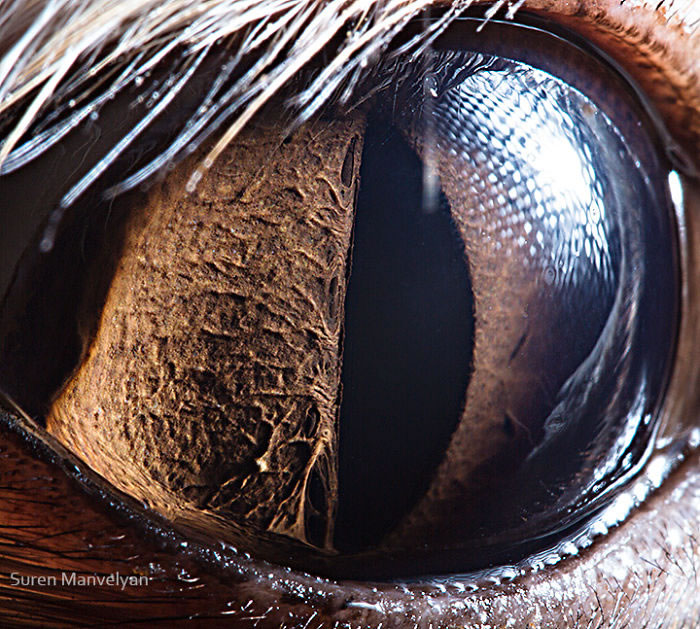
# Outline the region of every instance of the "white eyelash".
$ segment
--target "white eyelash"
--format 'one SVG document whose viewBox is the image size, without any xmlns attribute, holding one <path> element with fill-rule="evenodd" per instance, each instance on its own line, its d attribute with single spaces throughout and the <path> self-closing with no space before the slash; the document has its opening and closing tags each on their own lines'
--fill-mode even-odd
<svg viewBox="0 0 700 629">
<path fill-rule="evenodd" d="M 188 121 L 179 121 L 183 131 L 171 149 L 110 192 L 115 194 L 135 185 L 169 162 L 178 150 L 210 135 L 222 123 L 230 126 L 191 176 L 190 190 L 244 125 L 275 94 L 303 70 L 314 56 L 347 31 L 324 69 L 291 102 L 302 121 L 336 94 L 346 100 L 363 71 L 386 47 L 389 41 L 412 19 L 431 6 L 433 0 L 97 0 L 14 0 L 0 5 L 0 42 L 7 42 L 0 65 L 0 116 L 16 107 L 11 124 L 6 123 L 0 134 L 0 172 L 9 172 L 33 160 L 89 115 L 94 115 L 104 101 L 140 80 L 174 49 L 184 50 L 186 60 L 202 54 L 224 39 L 233 36 L 240 38 L 239 50 L 223 72 L 229 74 L 246 55 L 257 53 L 258 62 L 225 93 L 210 92 L 202 96 L 202 104 L 216 102 L 216 107 L 204 115 L 201 111 Z M 435 23 L 402 48 L 417 52 L 447 24 L 471 5 L 474 0 L 456 0 Z M 114 66 L 123 70 L 76 110 L 58 106 L 70 94 L 90 91 L 90 81 Z M 89 175 L 62 199 L 64 208 L 96 178 Z M 173 85 L 185 75 L 189 66 L 185 60 L 172 76 Z M 127 144 L 140 132 L 136 128 L 124 140 Z M 166 89 L 156 100 L 173 97 Z M 93 169 L 97 174 L 109 164 L 104 162 Z"/>
</svg>

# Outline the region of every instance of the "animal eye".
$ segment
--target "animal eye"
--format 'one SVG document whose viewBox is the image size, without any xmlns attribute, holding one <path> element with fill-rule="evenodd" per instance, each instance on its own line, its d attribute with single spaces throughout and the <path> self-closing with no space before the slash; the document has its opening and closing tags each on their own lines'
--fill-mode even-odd
<svg viewBox="0 0 700 629">
<path fill-rule="evenodd" d="M 114 487 L 172 521 L 271 561 L 331 577 L 410 578 L 514 565 L 540 553 L 573 554 L 589 542 L 594 519 L 620 498 L 657 447 L 658 418 L 674 356 L 680 304 L 679 247 L 669 176 L 674 169 L 668 137 L 648 103 L 598 54 L 540 30 L 522 28 L 493 24 L 477 37 L 469 20 L 453 25 L 420 54 L 401 43 L 359 79 L 354 89 L 314 112 L 290 132 L 288 113 L 275 101 L 240 132 L 193 190 L 185 185 L 200 154 L 178 164 L 147 189 L 114 195 L 148 177 L 152 157 L 198 134 L 156 129 L 138 147 L 110 162 L 103 151 L 86 177 L 66 181 L 58 211 L 45 216 L 12 272 L 0 315 L 0 387 L 11 400 Z M 197 75 L 212 85 L 206 108 L 190 113 L 193 127 L 233 78 L 219 50 Z M 46 136 L 49 118 L 15 154 L 17 164 Z M 93 129 L 108 127 L 115 110 L 105 105 Z M 129 97 L 147 109 L 149 94 L 139 87 Z M 17 193 L 10 154 L 6 198 Z"/>
</svg>

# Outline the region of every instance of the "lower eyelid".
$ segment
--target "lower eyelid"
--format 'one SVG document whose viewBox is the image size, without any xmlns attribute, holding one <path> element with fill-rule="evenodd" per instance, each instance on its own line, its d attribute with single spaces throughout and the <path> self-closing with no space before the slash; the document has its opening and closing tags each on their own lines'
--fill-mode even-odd
<svg viewBox="0 0 700 629">
<path fill-rule="evenodd" d="M 597 542 L 579 558 L 564 562 L 553 577 L 546 572 L 533 575 L 517 587 L 528 593 L 531 619 L 535 621 L 538 606 L 543 614 L 555 614 L 557 626 L 575 623 L 578 617 L 595 619 L 610 626 L 628 623 L 632 626 L 663 624 L 661 619 L 690 622 L 697 617 L 697 609 L 682 609 L 679 603 L 694 599 L 692 592 L 697 586 L 695 574 L 700 557 L 695 539 L 694 525 L 700 514 L 700 476 L 698 472 L 699 459 L 696 453 L 668 483 L 622 526 Z M 504 613 L 512 612 L 511 604 L 504 606 Z"/>
<path fill-rule="evenodd" d="M 700 610 L 695 591 L 700 554 L 693 525 L 700 517 L 700 456 L 697 451 L 629 521 L 577 557 L 568 560 L 553 570 L 546 569 L 510 583 L 471 592 L 456 578 L 438 583 L 399 585 L 372 583 L 333 583 L 289 573 L 264 572 L 240 588 L 250 599 L 240 618 L 264 618 L 267 626 L 282 626 L 291 619 L 292 626 L 377 627 L 415 627 L 480 626 L 484 623 L 503 627 L 542 626 L 602 626 L 661 626 L 672 620 L 680 625 L 694 622 Z"/>
<path fill-rule="evenodd" d="M 289 626 L 386 627 L 433 627 L 490 624 L 518 627 L 532 621 L 538 626 L 576 626 L 580 619 L 603 625 L 663 625 L 663 619 L 692 623 L 698 614 L 697 573 L 700 557 L 695 528 L 700 516 L 700 452 L 694 452 L 629 520 L 574 558 L 509 583 L 470 592 L 458 578 L 436 583 L 405 585 L 370 583 L 334 583 L 254 561 L 242 571 L 234 568 L 230 579 L 169 550 L 165 553 L 143 544 L 142 537 L 109 522 L 83 494 L 72 496 L 70 482 L 52 466 L 23 459 L 4 437 L 2 463 L 7 486 L 0 490 L 4 504 L 19 504 L 14 517 L 21 519 L 24 507 L 44 510 L 47 499 L 54 504 L 51 530 L 17 531 L 17 540 L 48 568 L 93 571 L 99 572 L 145 570 L 155 577 L 148 602 L 139 591 L 118 594 L 117 602 L 138 603 L 145 614 L 155 611 L 163 600 L 171 601 L 164 613 L 197 612 L 244 624 L 261 618 L 263 627 Z M 21 568 L 22 548 L 0 558 L 3 573 Z M 22 608 L 22 601 L 42 602 L 47 590 L 37 589 L 32 600 L 31 589 L 4 613 Z M 11 473 L 13 462 L 28 470 L 31 480 Z M 28 490 L 32 497 L 24 506 L 15 499 Z M 103 606 L 115 601 L 105 592 Z M 0 583 L 0 597 L 8 596 Z M 89 591 L 85 603 L 91 609 Z M 78 513 L 81 522 L 71 523 Z M 126 564 L 118 558 L 129 555 Z M 12 531 L 3 534 L 12 540 Z M 67 530 L 77 528 L 78 535 Z M 76 593 L 85 597 L 85 589 Z M 172 607 L 173 596 L 179 601 Z"/>
</svg>

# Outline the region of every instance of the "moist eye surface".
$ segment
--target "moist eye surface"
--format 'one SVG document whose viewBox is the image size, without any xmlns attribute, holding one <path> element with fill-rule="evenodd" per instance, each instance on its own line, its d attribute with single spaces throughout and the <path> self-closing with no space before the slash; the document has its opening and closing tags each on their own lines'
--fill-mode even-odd
<svg viewBox="0 0 700 629">
<path fill-rule="evenodd" d="M 665 185 L 667 168 L 656 147 L 653 127 L 613 73 L 605 83 L 599 62 L 557 40 L 563 79 L 552 62 L 538 68 L 506 29 L 484 37 L 484 53 L 465 49 L 453 28 L 418 60 L 395 55 L 368 73 L 361 88 L 370 96 L 360 108 L 331 108 L 288 135 L 280 104 L 265 111 L 238 136 L 192 195 L 183 192 L 193 161 L 186 161 L 148 191 L 106 205 L 79 203 L 67 214 L 48 253 L 29 244 L 0 311 L 0 386 L 33 416 L 45 418 L 47 430 L 112 484 L 165 516 L 270 559 L 324 574 L 359 577 L 397 577 L 471 570 L 519 560 L 581 525 L 645 459 L 673 352 L 678 295 L 674 228 Z M 26 357 L 31 346 L 48 348 L 38 369 Z M 542 34 L 539 50 L 554 44 Z"/>
</svg>

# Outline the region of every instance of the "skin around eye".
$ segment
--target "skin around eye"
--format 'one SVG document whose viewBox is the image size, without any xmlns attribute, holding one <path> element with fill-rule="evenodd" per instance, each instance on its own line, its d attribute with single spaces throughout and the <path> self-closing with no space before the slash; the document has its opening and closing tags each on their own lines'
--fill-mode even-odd
<svg viewBox="0 0 700 629">
<path fill-rule="evenodd" d="M 408 621 L 417 624 L 482 623 L 487 622 L 518 625 L 525 621 L 562 625 L 556 618 L 575 626 L 583 620 L 600 619 L 601 624 L 644 619 L 661 624 L 662 613 L 691 625 L 698 611 L 693 608 L 693 590 L 698 584 L 687 575 L 693 574 L 698 560 L 692 525 L 698 518 L 698 489 L 694 470 L 698 461 L 692 457 L 669 480 L 666 487 L 648 501 L 632 520 L 576 559 L 567 560 L 552 577 L 552 571 L 544 570 L 511 584 L 469 594 L 467 585 L 437 583 L 425 588 L 407 587 L 402 590 L 379 587 L 377 592 L 358 584 L 346 584 L 342 586 L 296 577 L 292 586 L 288 575 L 271 568 L 270 576 L 252 570 L 245 575 L 243 584 L 230 585 L 231 591 L 254 602 L 246 607 L 247 601 L 216 608 L 219 613 L 227 611 L 244 626 L 260 615 L 272 626 L 277 626 L 287 618 L 291 626 L 311 620 L 311 626 L 332 619 L 351 624 L 404 626 Z M 697 407 L 680 404 L 683 416 L 669 419 L 671 425 L 694 422 Z M 692 208 L 697 200 L 697 188 L 690 182 L 684 188 L 686 204 Z M 697 226 L 689 219 L 687 226 L 690 241 L 697 238 Z M 693 285 L 695 266 L 689 266 L 688 274 Z M 562 591 L 567 610 L 561 609 Z M 310 604 L 313 599 L 318 605 L 318 610 Z M 253 595 L 253 586 L 262 590 Z M 602 565 L 601 556 L 610 562 Z"/>
</svg>

